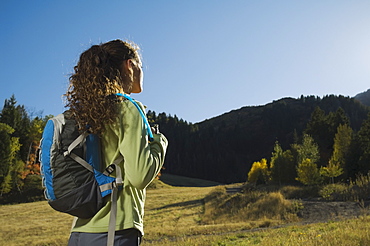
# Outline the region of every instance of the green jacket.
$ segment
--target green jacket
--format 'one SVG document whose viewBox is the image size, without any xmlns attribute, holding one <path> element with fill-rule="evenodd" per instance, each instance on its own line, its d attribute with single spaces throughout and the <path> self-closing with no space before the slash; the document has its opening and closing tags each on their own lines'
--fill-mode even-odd
<svg viewBox="0 0 370 246">
<path fill-rule="evenodd" d="M 149 143 L 147 134 L 143 120 L 137 108 L 128 100 L 124 100 L 119 106 L 119 114 L 116 123 L 107 125 L 102 137 L 102 146 L 103 160 L 106 166 L 110 165 L 120 154 L 125 158 L 120 165 L 122 170 L 123 186 L 123 190 L 119 192 L 117 204 L 117 213 L 116 230 L 120 230 L 132 228 L 136 228 L 144 235 L 143 226 L 144 206 L 146 194 L 146 188 L 158 174 L 163 164 L 168 143 L 166 137 L 162 134 L 154 134 L 154 141 Z M 76 219 L 72 231 L 77 232 L 89 232 L 96 233 L 108 231 L 108 227 L 110 212 L 110 196 L 108 196 L 106 205 L 91 219 Z M 139 106 L 144 109 L 142 104 L 138 102 Z"/>
</svg>

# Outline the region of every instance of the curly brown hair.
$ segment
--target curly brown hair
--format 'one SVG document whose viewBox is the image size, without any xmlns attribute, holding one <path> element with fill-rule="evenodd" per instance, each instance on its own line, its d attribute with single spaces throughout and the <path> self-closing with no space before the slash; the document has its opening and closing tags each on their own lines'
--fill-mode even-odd
<svg viewBox="0 0 370 246">
<path fill-rule="evenodd" d="M 98 45 L 94 45 L 82 53 L 77 64 L 74 68 L 74 73 L 69 77 L 70 85 L 65 95 L 67 103 L 66 105 L 74 116 L 79 125 L 81 130 L 89 126 L 92 133 L 101 134 L 104 130 L 105 124 L 114 122 L 117 115 L 117 97 L 110 97 L 116 93 L 130 93 L 132 89 L 132 80 L 122 80 L 127 75 L 123 74 L 122 67 L 123 61 L 134 58 L 138 63 L 140 59 L 139 48 L 135 43 L 118 40 L 114 40 L 109 42 Z"/>
</svg>

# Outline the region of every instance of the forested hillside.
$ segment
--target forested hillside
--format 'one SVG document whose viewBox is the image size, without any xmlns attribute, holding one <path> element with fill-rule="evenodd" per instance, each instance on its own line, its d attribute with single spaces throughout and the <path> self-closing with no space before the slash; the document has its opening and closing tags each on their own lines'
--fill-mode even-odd
<svg viewBox="0 0 370 246">
<path fill-rule="evenodd" d="M 362 123 L 368 118 L 369 108 L 352 98 L 332 95 L 321 98 L 314 96 L 301 97 L 297 99 L 291 98 L 284 98 L 263 106 L 245 107 L 193 125 L 173 117 L 162 114 L 156 116 L 155 112 L 149 112 L 149 119 L 161 125 L 161 131 L 167 135 L 170 142 L 164 172 L 181 175 L 211 180 L 224 183 L 242 182 L 246 181 L 248 172 L 254 162 L 266 158 L 269 162 L 277 140 L 283 150 L 290 148 L 292 144 L 302 143 L 303 134 L 309 134 L 319 146 L 320 156 L 318 166 L 326 166 L 333 151 L 334 138 L 339 125 L 347 125 L 354 131 L 356 139 L 353 143 L 364 143 L 361 147 L 354 148 L 351 162 L 347 168 L 351 170 L 348 175 L 353 175 L 360 171 L 367 173 L 368 167 L 364 164 L 370 158 L 363 155 L 370 147 L 370 137 L 368 144 L 365 139 L 366 135 L 358 135 L 365 133 L 368 121 L 362 129 Z"/>
<path fill-rule="evenodd" d="M 369 108 L 354 98 L 330 95 L 322 98 L 314 96 L 302 96 L 298 98 L 284 98 L 262 106 L 244 107 L 196 124 L 191 123 L 165 113 L 158 114 L 153 111 L 148 111 L 148 118 L 151 124 L 157 123 L 170 142 L 163 171 L 161 172 L 225 183 L 245 182 L 252 166 L 256 163 L 252 171 L 259 170 L 263 165 L 274 182 L 296 182 L 300 172 L 309 165 L 315 170 L 323 167 L 327 177 L 334 179 L 347 180 L 361 173 L 366 174 L 370 169 L 370 127 Z M 44 125 L 50 116 L 34 115 L 27 111 L 24 105 L 17 105 L 16 97 L 12 96 L 4 101 L 4 106 L 0 112 L 0 203 L 12 201 L 28 201 L 42 197 L 39 164 L 35 158 Z M 259 173 L 255 181 L 266 182 Z M 308 171 L 302 173 L 307 176 Z"/>
</svg>

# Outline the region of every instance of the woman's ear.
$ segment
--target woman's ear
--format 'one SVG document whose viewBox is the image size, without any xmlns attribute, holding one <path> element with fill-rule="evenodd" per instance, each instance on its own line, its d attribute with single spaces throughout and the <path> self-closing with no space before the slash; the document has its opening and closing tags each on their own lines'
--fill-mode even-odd
<svg viewBox="0 0 370 246">
<path fill-rule="evenodd" d="M 132 77 L 133 73 L 133 63 L 131 59 L 127 59 L 129 60 L 124 60 L 122 64 L 122 74 L 126 76 Z"/>
</svg>

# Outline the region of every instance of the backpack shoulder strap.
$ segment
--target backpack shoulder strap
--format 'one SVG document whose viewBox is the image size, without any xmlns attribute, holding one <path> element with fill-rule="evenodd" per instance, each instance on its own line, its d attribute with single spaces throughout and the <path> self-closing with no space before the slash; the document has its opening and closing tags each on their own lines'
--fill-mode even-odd
<svg viewBox="0 0 370 246">
<path fill-rule="evenodd" d="M 116 181 L 112 183 L 113 187 L 112 186 L 111 202 L 111 206 L 109 223 L 108 227 L 107 246 L 113 246 L 114 244 L 115 229 L 116 225 L 117 211 L 118 188 L 118 187 L 123 185 L 121 169 L 118 163 L 122 161 L 124 157 L 119 157 L 113 162 L 115 163 L 111 164 L 115 166 L 116 174 Z"/>
<path fill-rule="evenodd" d="M 91 134 L 86 131 L 81 134 L 69 145 L 67 149 L 63 154 L 65 157 L 68 156 L 70 157 L 80 164 L 84 167 L 91 172 L 94 172 L 94 168 L 87 162 L 84 159 L 77 155 L 72 152 L 75 148 L 85 141 L 87 136 Z M 62 119 L 56 119 L 59 121 L 63 120 L 62 124 L 64 125 L 65 123 L 65 119 L 69 120 L 72 119 L 72 115 L 70 111 L 66 110 L 61 116 L 64 116 L 60 118 Z"/>
<path fill-rule="evenodd" d="M 72 152 L 74 148 L 84 141 L 89 134 L 88 132 L 84 132 L 76 138 L 68 147 L 67 151 L 66 151 L 62 154 L 65 156 L 69 156 L 77 162 L 83 166 L 87 169 L 92 172 L 94 172 L 94 168 L 82 158 Z"/>
<path fill-rule="evenodd" d="M 94 168 L 83 159 L 77 155 L 73 153 L 70 153 L 69 156 L 77 162 L 87 169 L 91 172 L 94 172 Z"/>
</svg>

